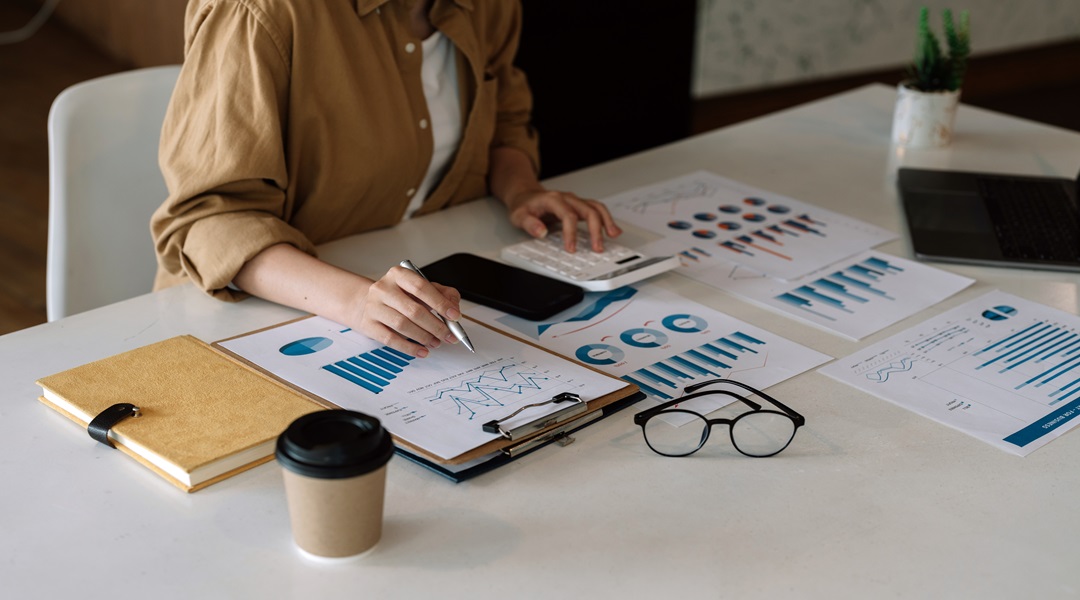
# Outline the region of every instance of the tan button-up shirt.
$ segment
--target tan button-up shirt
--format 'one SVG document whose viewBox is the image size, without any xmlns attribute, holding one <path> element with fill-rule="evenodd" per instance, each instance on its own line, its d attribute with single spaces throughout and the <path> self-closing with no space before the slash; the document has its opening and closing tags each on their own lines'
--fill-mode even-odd
<svg viewBox="0 0 1080 600">
<path fill-rule="evenodd" d="M 316 245 L 353 234 L 398 223 L 425 174 L 434 148 L 421 78 L 422 44 L 408 31 L 410 0 L 190 0 L 187 13 L 185 61 L 163 127 L 159 158 L 170 195 L 150 221 L 159 263 L 156 288 L 188 281 L 225 300 L 235 295 L 226 287 L 245 263 L 267 247 L 284 241 L 314 255 Z M 530 125 L 531 97 L 523 74 L 511 64 L 519 41 L 521 12 L 518 0 L 436 0 L 431 12 L 432 24 L 452 41 L 457 51 L 464 129 L 459 149 L 442 181 L 421 207 L 421 214 L 487 195 L 486 178 L 491 148 L 505 146 L 521 149 L 538 164 L 536 137 Z"/>
</svg>

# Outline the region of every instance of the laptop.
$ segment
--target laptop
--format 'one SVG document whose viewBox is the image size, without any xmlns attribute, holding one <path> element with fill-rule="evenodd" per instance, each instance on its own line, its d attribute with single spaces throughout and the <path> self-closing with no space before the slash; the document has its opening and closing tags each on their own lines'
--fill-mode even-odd
<svg viewBox="0 0 1080 600">
<path fill-rule="evenodd" d="M 1042 269 L 1080 271 L 1080 173 L 1076 180 L 1030 176 L 908 168 L 899 168 L 897 180 L 914 254 L 919 258 L 962 263 Z"/>
</svg>

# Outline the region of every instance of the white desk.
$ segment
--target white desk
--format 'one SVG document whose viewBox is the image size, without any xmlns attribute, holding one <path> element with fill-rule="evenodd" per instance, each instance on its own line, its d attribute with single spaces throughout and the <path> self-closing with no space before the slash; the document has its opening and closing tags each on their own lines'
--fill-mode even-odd
<svg viewBox="0 0 1080 600">
<path fill-rule="evenodd" d="M 1080 433 L 1075 431 L 1022 459 L 810 371 L 769 390 L 809 419 L 788 450 L 774 458 L 752 459 L 719 450 L 683 460 L 658 457 L 646 447 L 628 409 L 585 430 L 571 446 L 548 448 L 459 486 L 399 458 L 391 462 L 384 539 L 373 553 L 348 567 L 313 564 L 299 556 L 291 541 L 279 468 L 268 464 L 187 496 L 128 458 L 93 442 L 72 423 L 38 403 L 35 378 L 184 332 L 211 341 L 288 319 L 295 312 L 257 300 L 225 305 L 183 286 L 0 337 L 0 582 L 4 598 L 107 597 L 185 598 L 222 597 L 508 598 L 839 597 L 1063 597 L 1080 595 L 1080 510 Z M 888 145 L 894 90 L 872 86 L 555 179 L 549 183 L 598 198 L 702 168 L 899 231 L 900 217 L 892 177 L 897 162 Z M 499 205 L 483 201 L 324 247 L 326 259 L 373 276 L 407 256 L 420 265 L 459 249 L 494 256 L 499 248 L 524 237 L 507 224 Z M 1080 308 L 1076 275 L 948 266 L 979 281 L 952 299 L 856 344 L 755 307 L 678 275 L 664 275 L 663 284 L 692 299 L 839 358 L 994 287 L 1074 313 Z M 1073 176 L 1080 165 L 1080 135 L 964 107 L 952 148 L 907 154 L 907 164 Z M 905 242 L 894 242 L 881 250 L 909 256 Z"/>
</svg>

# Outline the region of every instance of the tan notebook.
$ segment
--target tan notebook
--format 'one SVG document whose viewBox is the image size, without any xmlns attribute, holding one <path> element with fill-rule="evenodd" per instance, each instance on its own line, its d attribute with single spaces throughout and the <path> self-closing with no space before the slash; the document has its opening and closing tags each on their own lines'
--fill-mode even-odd
<svg viewBox="0 0 1080 600">
<path fill-rule="evenodd" d="M 112 428 L 110 437 L 118 448 L 182 489 L 191 492 L 272 459 L 277 436 L 297 417 L 324 408 L 304 395 L 257 370 L 247 367 L 192 336 L 179 336 L 45 377 L 36 382 L 44 389 L 41 401 L 83 426 L 108 407 L 125 401 L 140 407 L 141 417 L 125 419 Z"/>
</svg>

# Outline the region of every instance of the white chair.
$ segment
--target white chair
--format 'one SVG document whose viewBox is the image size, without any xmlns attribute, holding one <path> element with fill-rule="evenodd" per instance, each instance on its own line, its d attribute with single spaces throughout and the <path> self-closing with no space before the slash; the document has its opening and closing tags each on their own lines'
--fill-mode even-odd
<svg viewBox="0 0 1080 600">
<path fill-rule="evenodd" d="M 50 182 L 46 295 L 47 320 L 51 321 L 151 291 L 156 268 L 156 260 L 148 225 L 152 212 L 166 199 L 167 191 L 158 164 L 158 144 L 165 111 L 178 77 L 179 65 L 140 69 L 98 78 L 67 87 L 53 102 L 48 120 Z"/>
</svg>

